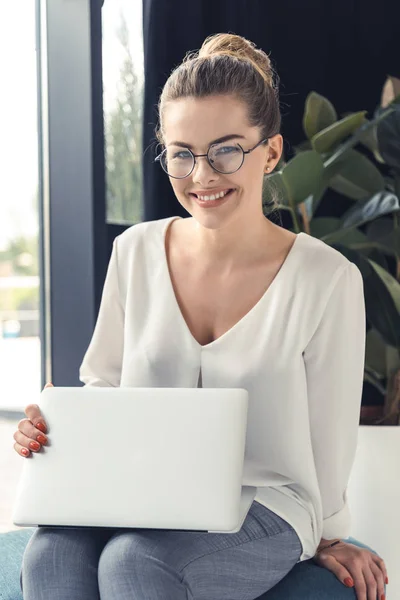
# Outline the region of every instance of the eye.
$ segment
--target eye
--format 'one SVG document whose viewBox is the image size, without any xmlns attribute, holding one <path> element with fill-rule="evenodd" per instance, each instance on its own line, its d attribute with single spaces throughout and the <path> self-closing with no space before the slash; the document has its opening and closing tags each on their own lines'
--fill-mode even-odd
<svg viewBox="0 0 400 600">
<path fill-rule="evenodd" d="M 239 150 L 239 148 L 235 146 L 224 146 L 217 149 L 217 154 L 226 154 L 237 153 Z"/>
<path fill-rule="evenodd" d="M 174 159 L 186 159 L 191 158 L 191 154 L 187 151 L 181 151 L 174 153 L 172 157 Z"/>
</svg>

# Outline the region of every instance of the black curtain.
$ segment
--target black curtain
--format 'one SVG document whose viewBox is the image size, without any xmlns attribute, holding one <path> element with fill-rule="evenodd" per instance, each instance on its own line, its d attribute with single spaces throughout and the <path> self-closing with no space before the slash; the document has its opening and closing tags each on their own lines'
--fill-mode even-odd
<svg viewBox="0 0 400 600">
<path fill-rule="evenodd" d="M 199 49 L 207 35 L 223 32 L 230 32 L 246 37 L 269 54 L 280 78 L 280 96 L 283 119 L 282 132 L 285 139 L 285 154 L 288 159 L 293 153 L 293 145 L 304 139 L 302 120 L 305 98 L 310 91 L 314 90 L 330 99 L 340 114 L 366 109 L 371 114 L 379 103 L 382 87 L 388 74 L 400 77 L 399 27 L 400 5 L 398 0 L 332 0 L 204 0 L 195 2 L 190 0 L 143 0 L 144 71 L 145 75 L 144 101 L 143 158 L 144 221 L 158 219 L 174 215 L 189 216 L 176 199 L 168 178 L 158 163 L 153 162 L 156 155 L 157 143 L 154 132 L 157 121 L 157 102 L 163 86 L 173 68 L 179 64 L 187 52 Z"/>
</svg>

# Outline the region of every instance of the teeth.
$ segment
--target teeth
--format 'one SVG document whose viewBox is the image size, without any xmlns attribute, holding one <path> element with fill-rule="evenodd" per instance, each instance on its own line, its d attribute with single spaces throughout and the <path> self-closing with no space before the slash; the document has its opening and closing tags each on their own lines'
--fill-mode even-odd
<svg viewBox="0 0 400 600">
<path fill-rule="evenodd" d="M 224 197 L 228 192 L 230 190 L 226 190 L 214 195 L 208 196 L 199 196 L 197 197 L 204 201 L 213 200 Z"/>
</svg>

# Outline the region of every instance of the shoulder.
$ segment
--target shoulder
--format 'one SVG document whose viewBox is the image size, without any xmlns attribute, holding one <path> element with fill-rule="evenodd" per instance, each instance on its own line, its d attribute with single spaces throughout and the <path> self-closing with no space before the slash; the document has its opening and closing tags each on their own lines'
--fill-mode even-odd
<svg viewBox="0 0 400 600">
<path fill-rule="evenodd" d="M 171 217 L 166 218 L 140 222 L 129 227 L 115 238 L 115 242 L 118 247 L 118 255 L 126 256 L 133 252 L 144 251 L 152 248 L 154 243 L 158 243 L 162 238 L 162 234 L 170 218 Z"/>
<path fill-rule="evenodd" d="M 301 246 L 300 259 L 299 259 L 304 266 L 304 272 L 310 281 L 318 282 L 321 288 L 326 289 L 330 287 L 329 282 L 332 286 L 336 280 L 340 278 L 341 274 L 347 271 L 356 277 L 361 275 L 358 267 L 340 252 L 323 241 L 304 232 L 300 234 L 301 238 L 300 242 Z"/>
<path fill-rule="evenodd" d="M 361 310 L 364 297 L 363 277 L 357 265 L 350 261 L 340 252 L 319 239 L 303 233 L 299 242 L 299 251 L 296 256 L 297 260 L 293 274 L 294 282 L 293 292 L 298 300 L 307 333 L 314 330 L 329 305 L 334 311 L 336 306 L 346 306 L 350 303 L 357 307 Z"/>
<path fill-rule="evenodd" d="M 327 323 L 334 323 L 339 327 L 346 315 L 356 318 L 365 319 L 365 307 L 363 277 L 357 265 L 350 261 L 340 252 L 321 240 L 304 233 L 301 237 L 294 276 L 295 280 L 293 292 L 296 297 L 302 318 L 299 327 L 299 338 L 301 342 L 302 348 L 306 348 L 324 317 Z"/>
</svg>

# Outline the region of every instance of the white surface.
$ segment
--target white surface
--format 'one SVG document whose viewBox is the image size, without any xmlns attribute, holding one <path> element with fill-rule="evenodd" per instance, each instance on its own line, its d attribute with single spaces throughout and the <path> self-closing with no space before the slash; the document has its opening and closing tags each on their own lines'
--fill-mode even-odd
<svg viewBox="0 0 400 600">
<path fill-rule="evenodd" d="M 41 377 L 41 350 L 39 337 L 7 339 L 0 338 L 0 409 L 9 410 L 17 410 L 23 412 L 25 407 L 30 403 L 35 402 L 40 393 Z"/>
<path fill-rule="evenodd" d="M 358 443 L 355 461 L 348 489 L 348 496 L 352 519 L 351 536 L 373 548 L 384 559 L 388 572 L 389 584 L 387 588 L 387 600 L 398 600 L 400 596 L 400 435 L 400 426 L 360 426 Z"/>
<path fill-rule="evenodd" d="M 41 394 L 38 403 L 49 427 L 48 435 L 52 445 L 25 461 L 13 514 L 13 522 L 17 525 L 60 525 L 186 529 L 232 532 L 239 530 L 245 515 L 253 500 L 257 489 L 246 489 L 246 502 L 241 499 L 242 479 L 247 423 L 248 395 L 246 390 L 212 389 L 68 388 L 46 388 Z"/>
<path fill-rule="evenodd" d="M 1 475 L 0 480 L 0 533 L 6 532 L 18 528 L 11 523 L 12 508 L 15 496 L 15 493 L 19 478 L 22 471 L 23 463 L 24 458 L 18 455 L 13 448 L 15 441 L 12 436 L 16 430 L 19 419 L 10 419 L 0 418 L 0 471 Z"/>
</svg>

